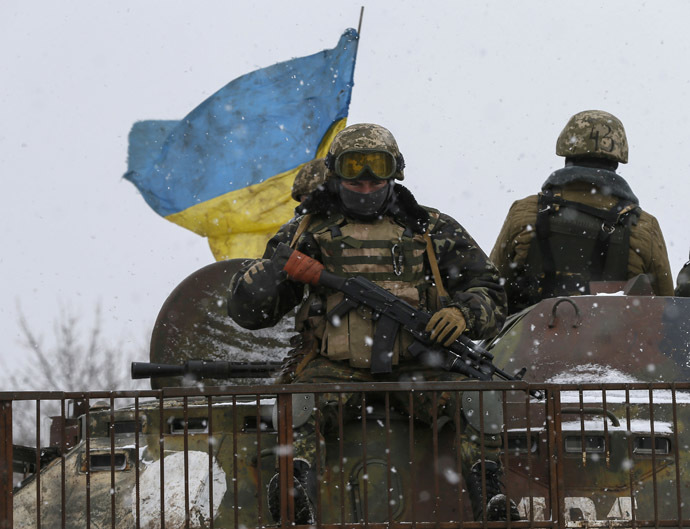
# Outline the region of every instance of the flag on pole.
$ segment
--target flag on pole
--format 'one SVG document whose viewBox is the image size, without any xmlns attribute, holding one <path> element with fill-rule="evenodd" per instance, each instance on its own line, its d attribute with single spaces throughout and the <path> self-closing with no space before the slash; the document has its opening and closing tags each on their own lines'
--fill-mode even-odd
<svg viewBox="0 0 690 529">
<path fill-rule="evenodd" d="M 292 183 L 301 166 L 312 159 L 325 156 L 333 138 L 345 125 L 352 91 L 358 36 L 354 29 L 347 29 L 335 47 L 306 57 L 297 58 L 254 71 L 232 81 L 199 105 L 180 121 L 149 120 L 135 123 L 129 135 L 128 170 L 124 177 L 135 185 L 146 201 L 159 215 L 208 239 L 212 252 L 217 260 L 239 257 L 258 257 L 263 253 L 267 240 L 292 216 L 296 204 L 290 196 Z"/>
</svg>

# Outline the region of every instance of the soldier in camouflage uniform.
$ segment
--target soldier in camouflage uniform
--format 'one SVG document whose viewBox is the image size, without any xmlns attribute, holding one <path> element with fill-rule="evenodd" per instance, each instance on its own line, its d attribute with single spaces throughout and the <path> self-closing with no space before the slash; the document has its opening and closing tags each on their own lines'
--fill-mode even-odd
<svg viewBox="0 0 690 529">
<path fill-rule="evenodd" d="M 494 266 L 463 227 L 451 217 L 417 203 L 411 192 L 394 181 L 403 179 L 404 160 L 391 133 L 380 125 L 358 124 L 346 128 L 334 138 L 326 160 L 328 176 L 325 188 L 315 190 L 297 209 L 306 215 L 293 218 L 269 241 L 263 259 L 248 262 L 231 280 L 231 296 L 228 304 L 230 316 L 243 327 L 257 329 L 274 325 L 291 309 L 301 303 L 295 324 L 308 348 L 292 379 L 296 383 L 336 383 L 344 380 L 360 382 L 411 380 L 463 380 L 465 376 L 423 365 L 406 351 L 412 340 L 406 331 L 399 332 L 392 349 L 390 372 L 373 374 L 370 368 L 376 324 L 364 307 L 348 312 L 341 321 L 328 321 L 325 314 L 342 300 L 342 294 L 319 287 L 311 288 L 304 301 L 305 285 L 288 279 L 282 271 L 285 261 L 275 249 L 281 243 L 291 243 L 300 226 L 296 249 L 321 262 L 328 271 L 343 276 L 362 275 L 415 306 L 434 312 L 427 329 L 434 340 L 449 345 L 463 332 L 473 340 L 494 337 L 504 322 L 506 297 Z M 506 519 L 505 497 L 500 494 L 498 456 L 500 440 L 484 437 L 487 496 L 494 504 L 482 500 L 478 432 L 465 423 L 462 462 L 476 518 L 486 509 L 488 519 Z M 294 442 L 296 505 L 299 522 L 312 522 L 311 504 L 302 490 L 314 487 L 308 483 L 313 472 L 316 435 L 312 418 Z M 414 414 L 419 420 L 431 423 L 431 395 L 414 391 Z M 321 396 L 324 430 L 335 421 L 339 393 Z M 443 394 L 438 398 L 439 413 L 453 418 L 458 401 L 455 394 Z M 279 519 L 277 476 L 269 487 L 269 506 L 274 518 Z M 433 282 L 432 259 L 437 268 L 449 299 L 441 295 Z M 356 398 L 346 394 L 348 409 L 356 413 Z M 409 395 L 404 394 L 398 404 L 406 409 Z M 518 519 L 517 509 L 512 504 L 511 518 Z"/>
<path fill-rule="evenodd" d="M 626 181 L 615 172 L 619 163 L 628 163 L 627 139 L 622 123 L 615 116 L 603 111 L 591 110 L 578 113 L 570 119 L 557 140 L 556 154 L 565 157 L 565 167 L 552 173 L 543 185 L 540 193 L 515 202 L 511 207 L 490 256 L 504 279 L 511 315 L 545 298 L 589 293 L 589 281 L 625 281 L 639 274 L 647 274 L 657 295 L 673 295 L 673 283 L 664 239 L 657 220 L 639 207 L 639 202 Z"/>
<path fill-rule="evenodd" d="M 291 195 L 294 200 L 301 203 L 305 200 L 310 193 L 325 183 L 327 170 L 324 158 L 318 158 L 305 163 L 296 176 L 292 188 Z"/>
</svg>

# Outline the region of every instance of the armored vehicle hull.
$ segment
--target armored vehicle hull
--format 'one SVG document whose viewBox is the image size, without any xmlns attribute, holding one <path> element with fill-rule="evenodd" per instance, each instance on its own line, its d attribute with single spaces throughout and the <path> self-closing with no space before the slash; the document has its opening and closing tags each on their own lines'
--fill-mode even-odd
<svg viewBox="0 0 690 529">
<path fill-rule="evenodd" d="M 295 518 L 292 441 L 295 430 L 312 416 L 317 426 L 323 421 L 317 404 L 326 392 L 342 394 L 337 420 L 313 448 L 317 457 L 314 524 L 324 527 L 411 523 L 422 526 L 458 527 L 473 522 L 464 472 L 460 460 L 462 423 L 499 438 L 507 497 L 516 503 L 523 520 L 510 526 L 589 527 L 690 526 L 688 465 L 690 384 L 688 374 L 690 299 L 649 296 L 635 283 L 622 290 L 599 295 L 545 300 L 512 318 L 497 338 L 486 345 L 496 364 L 510 373 L 528 367 L 524 382 L 443 382 L 319 385 L 193 385 L 169 378 L 177 386 L 138 392 L 60 394 L 2 393 L 0 419 L 11 426 L 11 403 L 17 400 L 83 400 L 85 412 L 55 419 L 52 462 L 35 449 L 31 458 L 16 446 L 15 470 L 24 469 L 29 475 L 2 505 L 0 520 L 12 520 L 15 527 L 258 527 L 290 524 Z M 426 391 L 437 399 L 444 390 L 461 392 L 463 405 L 454 418 L 435 417 L 430 427 L 391 405 L 394 396 L 413 392 Z M 176 362 L 195 357 L 193 334 L 200 324 L 168 326 L 170 315 L 162 312 L 158 322 L 166 322 L 165 340 L 155 335 L 151 345 L 187 343 Z M 281 523 L 269 514 L 266 486 L 277 471 L 280 477 Z M 198 303 L 214 322 L 225 308 L 214 297 L 223 289 L 211 287 Z M 0 465 L 7 469 L 7 429 L 0 445 Z M 344 404 L 344 395 L 360 393 L 359 405 L 353 410 Z M 152 348 L 152 359 L 163 360 L 161 349 Z"/>
</svg>

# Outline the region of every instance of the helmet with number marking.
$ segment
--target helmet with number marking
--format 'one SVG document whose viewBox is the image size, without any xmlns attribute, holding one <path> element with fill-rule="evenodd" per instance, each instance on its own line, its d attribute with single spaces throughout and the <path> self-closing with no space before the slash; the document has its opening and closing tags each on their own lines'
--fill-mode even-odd
<svg viewBox="0 0 690 529">
<path fill-rule="evenodd" d="M 589 110 L 578 113 L 571 117 L 558 138 L 556 146 L 556 155 L 567 157 L 581 157 L 602 158 L 622 163 L 628 163 L 628 147 L 626 135 L 622 122 L 610 113 L 598 110 Z"/>
</svg>

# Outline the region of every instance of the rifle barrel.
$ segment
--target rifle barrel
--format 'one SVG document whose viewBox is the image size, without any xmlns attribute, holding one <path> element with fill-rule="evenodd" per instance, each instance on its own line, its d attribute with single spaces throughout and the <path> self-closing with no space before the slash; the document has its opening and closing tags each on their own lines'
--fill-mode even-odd
<svg viewBox="0 0 690 529">
<path fill-rule="evenodd" d="M 270 378 L 281 366 L 282 362 L 234 362 L 220 361 L 190 360 L 181 365 L 173 365 L 137 362 L 131 362 L 131 377 L 134 379 L 167 377 L 188 375 L 196 379 L 213 378 L 221 379 L 240 378 Z"/>
<path fill-rule="evenodd" d="M 134 379 L 153 378 L 175 376 L 180 376 L 184 375 L 184 366 L 169 365 L 163 364 L 139 362 L 131 362 L 131 378 Z"/>
</svg>

